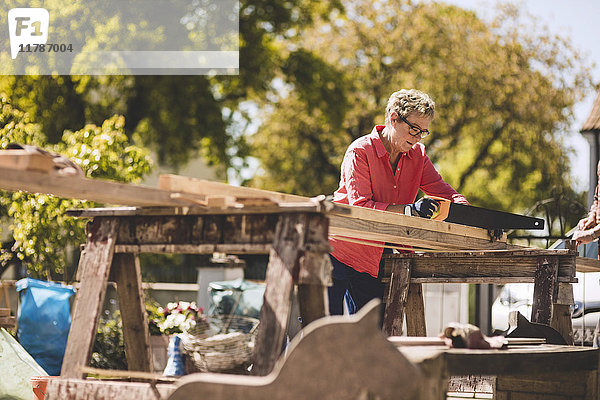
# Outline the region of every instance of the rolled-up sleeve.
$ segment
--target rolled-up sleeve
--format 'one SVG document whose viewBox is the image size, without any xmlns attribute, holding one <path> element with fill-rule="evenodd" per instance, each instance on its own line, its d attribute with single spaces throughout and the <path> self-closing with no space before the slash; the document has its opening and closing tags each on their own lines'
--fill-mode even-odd
<svg viewBox="0 0 600 400">
<path fill-rule="evenodd" d="M 465 204 L 469 204 L 466 198 L 461 194 L 457 192 L 448 184 L 444 181 L 433 165 L 428 156 L 425 156 L 420 186 L 421 190 L 428 195 L 432 196 L 436 196 L 452 200 L 453 202 Z"/>
</svg>

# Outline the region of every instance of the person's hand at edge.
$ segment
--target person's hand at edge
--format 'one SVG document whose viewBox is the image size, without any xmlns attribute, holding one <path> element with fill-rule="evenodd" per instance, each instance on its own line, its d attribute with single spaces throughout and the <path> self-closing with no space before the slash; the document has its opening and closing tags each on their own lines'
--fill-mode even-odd
<svg viewBox="0 0 600 400">
<path fill-rule="evenodd" d="M 576 245 L 578 246 L 582 244 L 586 244 L 591 242 L 597 238 L 600 234 L 600 232 L 596 232 L 596 230 L 594 229 L 590 229 L 588 230 L 579 230 L 575 231 L 572 237 L 572 240 L 576 241 Z"/>
</svg>

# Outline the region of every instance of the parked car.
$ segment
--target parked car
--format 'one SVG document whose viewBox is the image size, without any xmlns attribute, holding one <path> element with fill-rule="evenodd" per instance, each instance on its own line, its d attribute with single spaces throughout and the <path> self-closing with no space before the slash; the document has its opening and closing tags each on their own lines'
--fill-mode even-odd
<svg viewBox="0 0 600 400">
<path fill-rule="evenodd" d="M 573 285 L 574 298 L 575 304 L 572 310 L 572 319 L 575 344 L 581 344 L 589 346 L 593 345 L 594 330 L 600 318 L 600 273 L 577 273 L 578 282 Z M 518 311 L 530 321 L 534 287 L 534 283 L 513 283 L 504 285 L 492 306 L 492 327 L 495 332 L 506 331 L 509 327 L 508 318 L 510 311 Z"/>
</svg>

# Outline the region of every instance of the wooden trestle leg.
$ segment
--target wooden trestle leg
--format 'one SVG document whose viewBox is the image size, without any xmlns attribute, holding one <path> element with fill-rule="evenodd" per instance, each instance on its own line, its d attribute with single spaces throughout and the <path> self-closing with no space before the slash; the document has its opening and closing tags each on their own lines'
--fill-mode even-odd
<svg viewBox="0 0 600 400">
<path fill-rule="evenodd" d="M 293 287 L 302 271 L 304 282 L 313 282 L 314 287 L 301 286 L 299 291 L 301 314 L 304 324 L 319 317 L 327 314 L 324 287 L 323 283 L 316 283 L 312 277 L 315 270 L 327 265 L 323 258 L 327 256 L 327 219 L 319 214 L 299 214 L 287 214 L 280 216 L 276 229 L 265 280 L 266 286 L 260 320 L 253 357 L 253 367 L 252 371 L 254 375 L 267 375 L 272 369 L 283 348 L 292 302 Z M 312 300 L 306 299 L 313 294 L 317 294 Z"/>
<path fill-rule="evenodd" d="M 86 246 L 80 257 L 78 274 L 80 282 L 80 287 L 76 294 L 73 316 L 61 371 L 61 378 L 84 378 L 81 367 L 88 364 L 90 359 L 96 331 L 96 326 L 101 310 L 106 292 L 106 287 L 114 252 L 117 221 L 112 218 L 97 218 L 88 224 Z"/>
<path fill-rule="evenodd" d="M 110 276 L 117 284 L 117 292 L 122 322 L 128 370 L 152 372 L 152 354 L 151 350 L 147 316 L 141 282 L 141 270 L 138 256 L 130 253 L 118 253 L 114 255 Z"/>
</svg>

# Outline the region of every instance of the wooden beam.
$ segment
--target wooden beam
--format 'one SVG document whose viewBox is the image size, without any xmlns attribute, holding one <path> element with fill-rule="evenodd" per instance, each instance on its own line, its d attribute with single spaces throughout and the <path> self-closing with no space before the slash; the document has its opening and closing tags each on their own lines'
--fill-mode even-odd
<svg viewBox="0 0 600 400">
<path fill-rule="evenodd" d="M 80 367 L 87 365 L 90 359 L 96 331 L 96 325 L 98 321 L 106 292 L 106 287 L 112 262 L 117 228 L 117 220 L 105 218 L 95 220 L 88 226 L 86 247 L 80 258 L 79 264 L 80 268 L 78 273 L 81 286 L 75 298 L 73 315 L 61 371 L 61 378 L 83 378 Z"/>
<path fill-rule="evenodd" d="M 584 257 L 579 257 L 579 255 L 576 259 L 577 271 L 580 272 L 600 272 L 600 260 Z"/>
<path fill-rule="evenodd" d="M 121 222 L 118 228 L 118 238 L 117 245 L 125 245 L 129 247 L 119 247 L 119 251 L 139 252 L 135 248 L 139 246 L 139 251 L 165 252 L 177 250 L 189 250 L 193 253 L 204 253 L 218 246 L 224 249 L 256 250 L 264 250 L 264 245 L 269 245 L 273 242 L 274 232 L 279 216 L 275 214 L 250 214 L 246 215 L 188 215 L 166 216 L 144 216 L 118 217 Z M 309 213 L 313 215 L 322 215 L 317 213 Z M 298 215 L 293 213 L 284 215 Z M 198 250 L 193 250 L 196 245 Z"/>
<path fill-rule="evenodd" d="M 216 252 L 236 255 L 243 254 L 269 254 L 271 246 L 271 244 L 259 244 L 246 243 L 242 244 L 200 244 L 196 245 L 176 244 L 167 244 L 115 245 L 115 253 L 143 253 L 166 254 L 212 254 Z"/>
<path fill-rule="evenodd" d="M 245 204 L 231 208 L 213 208 L 194 206 L 165 207 L 161 206 L 140 208 L 136 207 L 121 207 L 99 208 L 73 209 L 67 210 L 67 215 L 73 217 L 91 218 L 102 216 L 153 216 L 194 215 L 223 215 L 256 214 L 272 214 L 298 212 L 322 212 L 321 207 L 316 203 L 311 201 L 302 203 L 281 203 L 277 205 L 261 206 L 248 206 Z"/>
<path fill-rule="evenodd" d="M 557 281 L 558 271 L 558 257 L 544 257 L 540 256 L 537 260 L 538 268 L 536 269 L 532 309 L 531 312 L 531 322 L 541 323 L 549 326 L 552 318 L 552 306 L 557 296 L 557 291 L 558 285 Z"/>
<path fill-rule="evenodd" d="M 389 259 L 385 262 L 390 266 L 391 270 L 389 282 L 386 295 L 385 308 L 382 331 L 388 336 L 400 336 L 402 332 L 405 310 L 405 306 L 407 301 L 410 279 L 411 259 Z"/>
<path fill-rule="evenodd" d="M 253 367 L 252 374 L 257 375 L 266 375 L 270 373 L 282 349 L 292 304 L 292 294 L 294 283 L 295 268 L 303 241 L 303 235 L 298 231 L 297 226 L 306 226 L 306 215 L 287 215 L 281 217 L 277 226 L 267 268 L 265 281 L 266 285 L 260 318 L 261 322 L 258 329 L 253 356 Z"/>
<path fill-rule="evenodd" d="M 574 346 L 557 346 L 548 345 L 532 347 L 530 346 L 514 347 L 508 350 L 494 350 L 456 349 L 446 352 L 446 357 L 448 365 L 448 374 L 453 375 L 509 375 L 575 371 L 598 370 L 599 353 L 596 349 Z M 406 351 L 418 351 L 417 347 L 413 349 L 409 346 Z"/>
<path fill-rule="evenodd" d="M 532 250 L 480 251 L 473 251 L 415 254 L 401 254 L 385 256 L 389 258 L 409 259 L 413 260 L 411 276 L 411 282 L 448 282 L 491 283 L 490 279 L 498 279 L 498 283 L 506 283 L 511 280 L 515 282 L 534 282 L 538 268 L 538 257 L 555 257 L 558 261 L 558 280 L 564 282 L 576 282 L 575 275 L 575 253 L 567 250 Z M 386 276 L 390 275 L 391 271 L 388 266 L 386 270 Z"/>
<path fill-rule="evenodd" d="M 104 400 L 127 399 L 162 400 L 167 398 L 171 393 L 175 391 L 176 385 L 172 384 L 160 384 L 136 382 L 125 382 L 113 380 L 91 380 L 50 378 L 48 382 L 46 394 L 45 398 L 50 399 L 73 400 L 89 399 Z"/>
<path fill-rule="evenodd" d="M 352 206 L 336 203 L 334 208 L 328 214 L 343 217 L 350 218 L 367 222 L 377 222 L 388 223 L 408 228 L 414 228 L 419 230 L 428 231 L 445 234 L 450 234 L 458 236 L 462 236 L 490 241 L 489 235 L 485 229 L 441 221 L 422 218 L 414 216 L 408 216 L 398 213 L 361 207 Z M 506 235 L 505 235 L 497 242 L 506 242 Z"/>
<path fill-rule="evenodd" d="M 253 367 L 252 374 L 257 375 L 267 375 L 273 368 L 282 350 L 292 305 L 292 299 L 294 283 L 298 279 L 300 264 L 303 263 L 305 268 L 317 268 L 323 265 L 318 262 L 323 255 L 327 248 L 327 219 L 321 214 L 284 214 L 279 217 L 274 237 L 267 268 L 265 281 L 266 285 L 260 319 L 253 356 Z M 302 306 L 309 320 L 325 314 L 324 285 L 316 285 L 318 290 L 302 291 L 303 295 L 319 293 L 315 302 L 303 302 Z M 312 260 L 300 260 L 306 251 L 315 253 L 311 259 L 317 262 L 312 265 L 305 265 Z M 322 307 L 320 311 L 315 308 Z"/>
<path fill-rule="evenodd" d="M 45 155 L 40 153 L 34 153 L 24 150 L 18 150 L 8 150 L 0 151 L 0 167 L 20 170 L 48 172 L 53 171 L 54 167 L 53 157 L 49 155 Z"/>
<path fill-rule="evenodd" d="M 448 250 L 473 249 L 505 249 L 509 247 L 504 241 L 492 241 L 488 238 L 483 238 L 483 234 L 488 235 L 485 229 L 465 227 L 475 230 L 472 236 L 462 233 L 438 231 L 424 228 L 427 224 L 433 222 L 457 226 L 453 224 L 429 220 L 423 220 L 423 227 L 415 227 L 403 225 L 407 220 L 397 220 L 393 217 L 416 218 L 386 213 L 391 215 L 387 222 L 382 221 L 359 219 L 352 216 L 330 215 L 330 234 L 332 234 L 365 240 L 404 244 L 422 248 Z"/>
<path fill-rule="evenodd" d="M 32 171 L 26 171 L 8 168 L 0 167 L 0 189 L 12 191 L 23 191 L 33 193 L 42 193 L 54 195 L 60 197 L 87 200 L 108 204 L 137 206 L 141 207 L 160 206 L 180 206 L 193 203 L 190 198 L 199 201 L 205 201 L 205 195 L 189 195 L 184 199 L 172 199 L 172 192 L 144 186 L 122 183 L 105 180 L 62 175 Z"/>
<path fill-rule="evenodd" d="M 308 220 L 306 240 L 301 254 L 298 261 L 298 276 L 296 280 L 298 287 L 298 300 L 301 318 L 303 327 L 322 317 L 328 315 L 328 288 L 332 283 L 331 273 L 333 268 L 328 253 L 330 247 L 328 243 L 328 219 L 323 216 L 316 216 Z"/>
<path fill-rule="evenodd" d="M 134 371 L 152 372 L 152 354 L 150 346 L 150 336 L 148 326 L 148 321 L 143 292 L 141 285 L 141 270 L 138 256 L 133 254 L 114 254 L 110 277 L 117 283 L 117 293 L 122 321 L 122 328 L 128 369 Z"/>
<path fill-rule="evenodd" d="M 224 183 L 217 182 L 170 174 L 164 174 L 159 176 L 159 180 L 158 187 L 164 190 L 201 195 L 216 195 L 231 196 L 243 198 L 251 198 L 268 199 L 277 202 L 307 202 L 311 198 L 302 196 L 283 193 L 253 188 L 232 186 Z"/>
<path fill-rule="evenodd" d="M 572 285 L 565 283 L 558 283 L 558 290 L 556 298 L 552 306 L 552 317 L 550 325 L 560 333 L 563 337 L 568 345 L 574 345 L 574 338 L 571 313 L 571 308 L 574 304 L 573 288 Z"/>
</svg>

